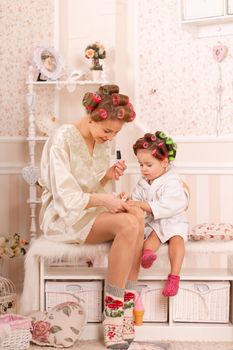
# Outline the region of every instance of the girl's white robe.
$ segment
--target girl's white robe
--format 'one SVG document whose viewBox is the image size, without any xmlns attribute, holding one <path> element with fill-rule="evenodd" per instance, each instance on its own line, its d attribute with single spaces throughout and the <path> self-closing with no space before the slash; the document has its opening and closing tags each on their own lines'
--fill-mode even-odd
<svg viewBox="0 0 233 350">
<path fill-rule="evenodd" d="M 140 179 L 135 188 L 131 196 L 133 200 L 147 201 L 150 206 L 152 211 L 152 214 L 147 215 L 145 223 L 145 239 L 147 239 L 151 232 L 154 230 L 162 243 L 166 242 L 172 237 L 176 235 L 182 236 L 186 242 L 189 230 L 189 224 L 186 212 L 189 202 L 189 194 L 186 190 L 182 181 L 178 174 L 171 170 L 169 170 L 163 175 L 156 179 L 150 184 L 143 178 Z"/>
</svg>

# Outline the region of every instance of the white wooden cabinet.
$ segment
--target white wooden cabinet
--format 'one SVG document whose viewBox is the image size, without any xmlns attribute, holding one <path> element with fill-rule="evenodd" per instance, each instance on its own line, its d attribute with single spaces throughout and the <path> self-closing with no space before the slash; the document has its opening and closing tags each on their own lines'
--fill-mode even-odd
<svg viewBox="0 0 233 350">
<path fill-rule="evenodd" d="M 227 3 L 227 7 L 228 5 L 227 10 L 228 15 L 233 15 L 233 0 L 228 0 Z"/>
<path fill-rule="evenodd" d="M 225 22 L 233 21 L 233 1 L 223 0 L 180 0 L 181 18 L 181 23 L 200 24 L 222 23 Z"/>
<path fill-rule="evenodd" d="M 233 293 L 232 289 L 233 277 L 233 256 L 230 257 L 225 268 L 191 268 L 183 267 L 181 281 L 199 281 L 207 283 L 210 281 L 229 281 L 231 284 L 231 293 L 230 291 L 231 307 L 229 317 L 229 323 L 210 323 L 174 322 L 173 307 L 175 297 L 168 300 L 168 317 L 167 322 L 144 322 L 143 326 L 136 327 L 136 340 L 165 341 L 165 340 L 176 341 L 233 341 L 233 312 L 232 308 L 233 300 Z M 99 280 L 104 281 L 106 270 L 105 268 L 90 268 L 74 266 L 47 266 L 42 259 L 40 266 L 40 309 L 43 310 L 46 308 L 45 301 L 45 289 L 46 281 L 94 281 Z M 142 268 L 139 278 L 139 285 L 149 281 L 160 281 L 164 282 L 166 280 L 168 271 L 160 268 L 158 270 L 155 265 L 153 269 L 143 270 Z M 100 339 L 102 336 L 102 327 L 101 323 L 88 323 L 82 334 L 82 339 Z M 193 257 L 191 252 L 187 252 L 191 261 Z"/>
</svg>

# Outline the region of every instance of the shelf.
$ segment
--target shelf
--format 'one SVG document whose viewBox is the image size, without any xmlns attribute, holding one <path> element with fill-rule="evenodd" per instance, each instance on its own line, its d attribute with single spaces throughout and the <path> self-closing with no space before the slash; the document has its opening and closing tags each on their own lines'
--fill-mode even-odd
<svg viewBox="0 0 233 350">
<path fill-rule="evenodd" d="M 57 86 L 62 85 L 60 86 L 67 85 L 89 85 L 104 84 L 108 82 L 104 80 L 97 81 L 87 80 L 81 80 L 73 81 L 69 80 L 65 80 L 63 81 L 31 81 L 33 82 L 26 81 L 26 85 L 36 85 L 34 86 L 41 85 L 43 86 L 48 85 L 52 85 Z"/>
<path fill-rule="evenodd" d="M 90 280 L 100 280 L 104 279 L 106 273 L 106 269 L 104 268 L 90 268 L 75 266 L 45 266 L 44 275 L 44 279 L 55 279 L 59 280 L 61 279 L 65 279 L 69 280 L 69 279 Z"/>
<path fill-rule="evenodd" d="M 81 267 L 77 266 L 45 266 L 44 279 L 55 279 L 59 280 L 63 279 L 70 280 L 74 279 L 89 280 L 100 280 L 105 278 L 106 272 L 106 268 L 95 268 Z M 222 280 L 233 281 L 233 276 L 232 272 L 228 269 L 202 269 L 199 268 L 195 269 L 182 269 L 181 280 L 192 281 L 192 280 L 205 281 L 224 281 Z M 147 270 L 141 270 L 139 277 L 139 281 L 147 281 L 166 280 L 169 272 L 168 270 L 163 270 L 149 269 Z"/>
<path fill-rule="evenodd" d="M 159 341 L 157 342 L 166 341 L 187 341 L 187 339 L 192 339 L 192 341 L 217 341 L 215 342 L 222 341 L 229 342 L 233 340 L 232 324 L 215 324 L 197 323 L 193 324 L 183 323 L 169 325 L 168 323 L 148 323 L 144 322 L 142 326 L 135 326 L 136 334 L 135 341 Z M 102 324 L 94 323 L 88 323 L 85 327 L 80 337 L 80 340 L 102 339 Z M 189 338 L 187 334 L 191 335 Z"/>
</svg>

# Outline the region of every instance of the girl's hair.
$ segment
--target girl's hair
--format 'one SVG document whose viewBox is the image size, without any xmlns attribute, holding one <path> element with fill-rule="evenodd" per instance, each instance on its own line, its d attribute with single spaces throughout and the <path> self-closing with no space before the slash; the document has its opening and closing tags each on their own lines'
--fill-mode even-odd
<svg viewBox="0 0 233 350">
<path fill-rule="evenodd" d="M 119 87 L 116 85 L 105 85 L 100 87 L 96 93 L 87 92 L 84 96 L 82 102 L 87 112 L 90 116 L 92 120 L 97 121 L 102 121 L 108 119 L 119 119 L 125 122 L 129 122 L 133 121 L 136 115 L 133 107 L 129 100 L 129 97 L 125 95 L 119 93 Z"/>
<path fill-rule="evenodd" d="M 133 146 L 133 149 L 136 156 L 137 152 L 141 149 L 151 150 L 151 155 L 160 160 L 166 159 L 167 157 L 169 161 L 173 161 L 175 159 L 177 147 L 176 143 L 173 142 L 172 138 L 166 136 L 163 132 L 159 131 L 156 131 L 155 134 L 150 133 L 146 133 L 142 138 L 139 138 Z"/>
</svg>

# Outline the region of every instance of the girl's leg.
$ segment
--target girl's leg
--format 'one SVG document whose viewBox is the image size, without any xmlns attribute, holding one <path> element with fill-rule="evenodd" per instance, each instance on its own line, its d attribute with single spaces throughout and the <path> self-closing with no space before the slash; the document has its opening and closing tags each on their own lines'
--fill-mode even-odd
<svg viewBox="0 0 233 350">
<path fill-rule="evenodd" d="M 169 239 L 168 251 L 171 268 L 171 272 L 169 272 L 173 275 L 179 275 L 182 266 L 183 258 L 184 260 L 185 250 L 184 239 L 180 236 L 175 236 Z"/>
<path fill-rule="evenodd" d="M 152 231 L 148 238 L 145 240 L 143 249 L 150 249 L 154 251 L 155 253 L 158 250 L 161 244 L 161 242 L 156 233 L 154 232 L 156 231 Z"/>
<path fill-rule="evenodd" d="M 180 276 L 179 276 L 182 265 L 183 260 L 185 253 L 184 239 L 180 236 L 175 236 L 171 238 L 170 238 L 169 242 L 168 251 L 171 268 L 171 271 L 166 282 L 165 286 L 163 290 L 163 295 L 166 296 L 175 296 L 177 293 L 179 288 L 179 284 Z"/>
<path fill-rule="evenodd" d="M 161 244 L 161 242 L 156 233 L 154 232 L 156 231 L 152 231 L 151 233 L 144 243 L 142 261 L 141 259 L 141 264 L 143 268 L 150 268 L 155 260 L 156 260 L 157 256 L 155 253 L 159 248 Z"/>
</svg>

